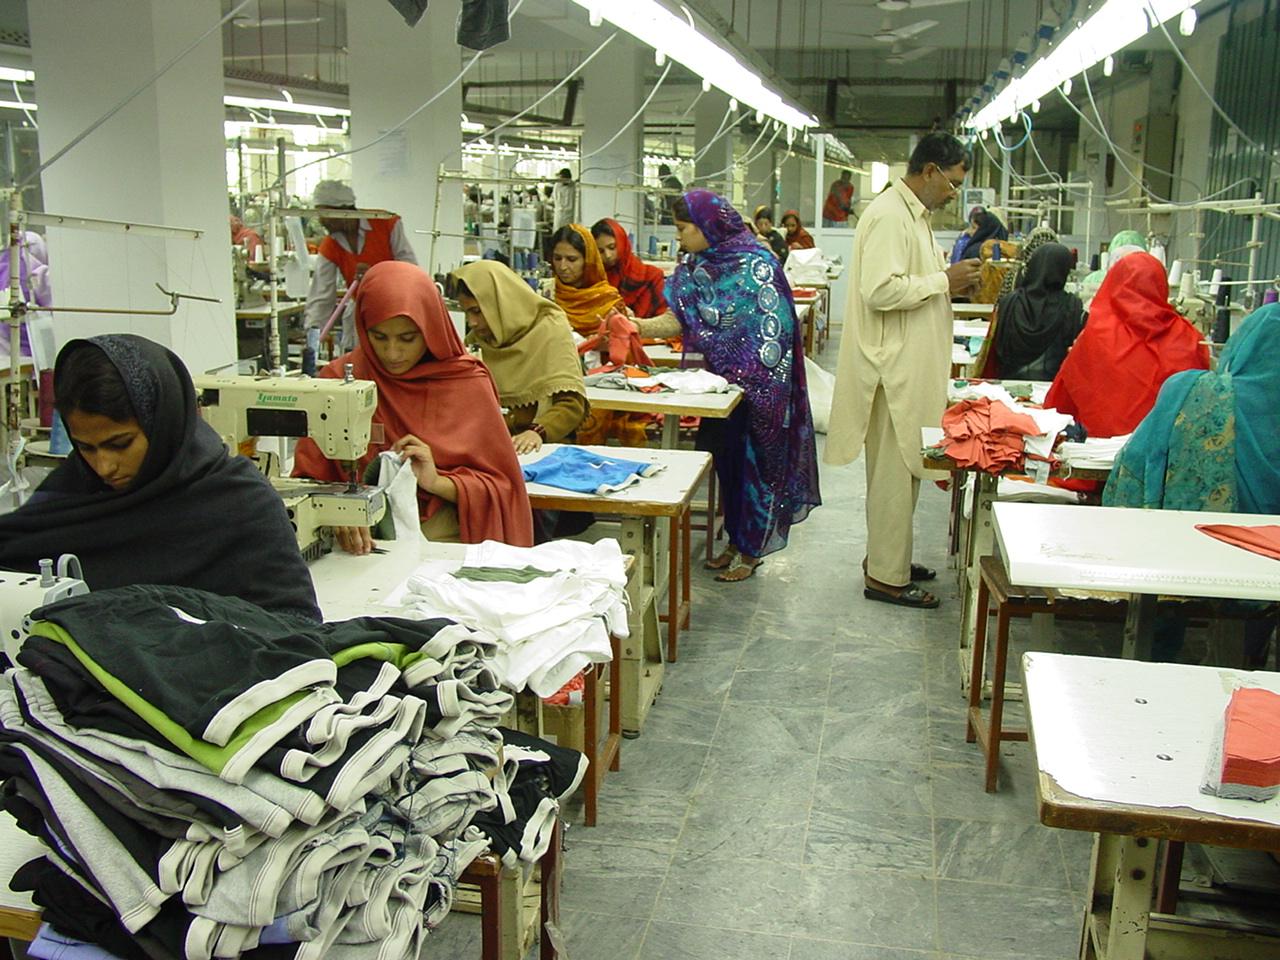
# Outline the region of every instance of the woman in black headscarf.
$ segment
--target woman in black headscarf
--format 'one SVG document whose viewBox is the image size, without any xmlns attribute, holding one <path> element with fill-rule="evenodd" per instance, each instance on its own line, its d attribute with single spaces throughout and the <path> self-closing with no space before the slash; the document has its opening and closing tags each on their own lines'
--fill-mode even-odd
<svg viewBox="0 0 1280 960">
<path fill-rule="evenodd" d="M 109 335 L 70 341 L 58 354 L 54 375 L 57 408 L 68 429 L 74 449 L 24 506 L 0 519 L 0 567 L 35 571 L 39 559 L 67 553 L 78 555 L 91 590 L 135 584 L 177 584 L 244 599 L 270 610 L 320 620 L 312 583 L 280 497 L 248 458 L 230 456 L 215 431 L 198 416 L 195 387 L 180 358 L 156 343 L 134 335 Z"/>
<path fill-rule="evenodd" d="M 1060 243 L 1046 243 L 1037 248 L 1026 263 L 1023 275 L 1015 291 L 1001 298 L 997 307 L 993 351 L 995 374 L 1001 378 L 1052 381 L 1083 326 L 1081 299 L 1064 291 L 1065 282 L 1074 263 L 1071 251 Z"/>
</svg>

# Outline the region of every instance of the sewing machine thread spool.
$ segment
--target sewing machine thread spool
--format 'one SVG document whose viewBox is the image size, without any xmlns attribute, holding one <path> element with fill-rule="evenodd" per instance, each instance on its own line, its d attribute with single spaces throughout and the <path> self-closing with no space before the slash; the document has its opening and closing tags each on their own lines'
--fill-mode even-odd
<svg viewBox="0 0 1280 960">
<path fill-rule="evenodd" d="M 1211 277 L 1209 289 L 1209 295 L 1216 299 L 1220 289 L 1222 280 L 1224 279 L 1224 272 L 1222 268 L 1215 268 Z"/>
<path fill-rule="evenodd" d="M 1188 300 L 1196 296 L 1196 278 L 1195 271 L 1183 271 L 1179 288 L 1179 297 L 1184 300 Z"/>
<path fill-rule="evenodd" d="M 1170 270 L 1168 283 L 1171 288 L 1179 288 L 1183 276 L 1184 268 L 1182 260 L 1174 260 Z"/>
</svg>

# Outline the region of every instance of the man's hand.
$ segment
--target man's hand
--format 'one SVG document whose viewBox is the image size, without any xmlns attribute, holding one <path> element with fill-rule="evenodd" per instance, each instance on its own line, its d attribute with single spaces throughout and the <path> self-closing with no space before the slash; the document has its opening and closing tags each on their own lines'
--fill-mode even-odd
<svg viewBox="0 0 1280 960">
<path fill-rule="evenodd" d="M 532 430 L 525 430 L 518 434 L 514 435 L 512 439 L 515 451 L 519 455 L 535 452 L 541 448 L 542 444 L 542 437 L 536 432 Z"/>
<path fill-rule="evenodd" d="M 969 294 L 979 284 L 981 260 L 974 258 L 962 260 L 950 266 L 945 272 L 947 276 L 949 285 L 949 291 L 952 296 Z"/>
</svg>

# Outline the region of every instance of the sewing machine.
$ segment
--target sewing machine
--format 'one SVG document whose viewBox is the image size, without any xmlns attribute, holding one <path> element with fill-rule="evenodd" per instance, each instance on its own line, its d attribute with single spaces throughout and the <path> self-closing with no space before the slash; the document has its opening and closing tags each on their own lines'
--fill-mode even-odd
<svg viewBox="0 0 1280 960">
<path fill-rule="evenodd" d="M 204 375 L 194 378 L 203 415 L 233 454 L 251 455 L 280 494 L 296 532 L 298 546 L 308 560 L 317 558 L 332 548 L 332 527 L 373 525 L 384 515 L 387 504 L 384 491 L 359 484 L 358 461 L 367 452 L 373 428 L 371 421 L 378 400 L 375 383 L 351 378 L 348 372 L 346 379 Z M 344 464 L 348 483 L 329 483 L 280 476 L 276 454 L 256 453 L 256 437 L 310 437 L 327 458 Z"/>
<path fill-rule="evenodd" d="M 39 560 L 40 573 L 28 573 L 0 570 L 0 629 L 3 635 L 3 650 L 11 663 L 16 663 L 17 652 L 29 634 L 31 623 L 29 615 L 32 611 L 66 598 L 88 593 L 89 589 L 84 581 L 79 560 L 75 555 L 65 554 L 58 558 L 56 569 L 52 558 Z"/>
</svg>

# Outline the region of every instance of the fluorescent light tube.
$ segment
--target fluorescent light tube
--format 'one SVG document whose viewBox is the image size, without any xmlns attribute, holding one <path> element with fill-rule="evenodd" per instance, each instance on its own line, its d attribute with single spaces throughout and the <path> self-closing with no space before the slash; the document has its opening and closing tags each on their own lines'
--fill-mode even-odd
<svg viewBox="0 0 1280 960">
<path fill-rule="evenodd" d="M 1048 53 L 1029 67 L 1023 76 L 1015 80 L 989 101 L 969 122 L 969 128 L 981 131 L 998 125 L 1004 118 L 1017 113 L 1055 88 L 1144 36 L 1153 27 L 1152 14 L 1162 23 L 1193 9 L 1199 0 L 1107 0 L 1089 18 L 1064 35 Z"/>
<path fill-rule="evenodd" d="M 230 106 L 258 110 L 282 111 L 313 116 L 349 117 L 352 113 L 349 109 L 324 105 L 310 104 L 280 100 L 234 96 L 223 96 L 224 106 Z"/>
<path fill-rule="evenodd" d="M 595 13 L 653 49 L 656 55 L 678 62 L 732 98 L 791 127 L 802 129 L 819 125 L 817 119 L 786 102 L 780 94 L 766 87 L 758 75 L 740 61 L 737 55 L 696 30 L 687 20 L 672 13 L 655 0 L 631 0 L 627 2 L 602 3 L 597 0 L 572 0 L 590 14 Z"/>
</svg>

